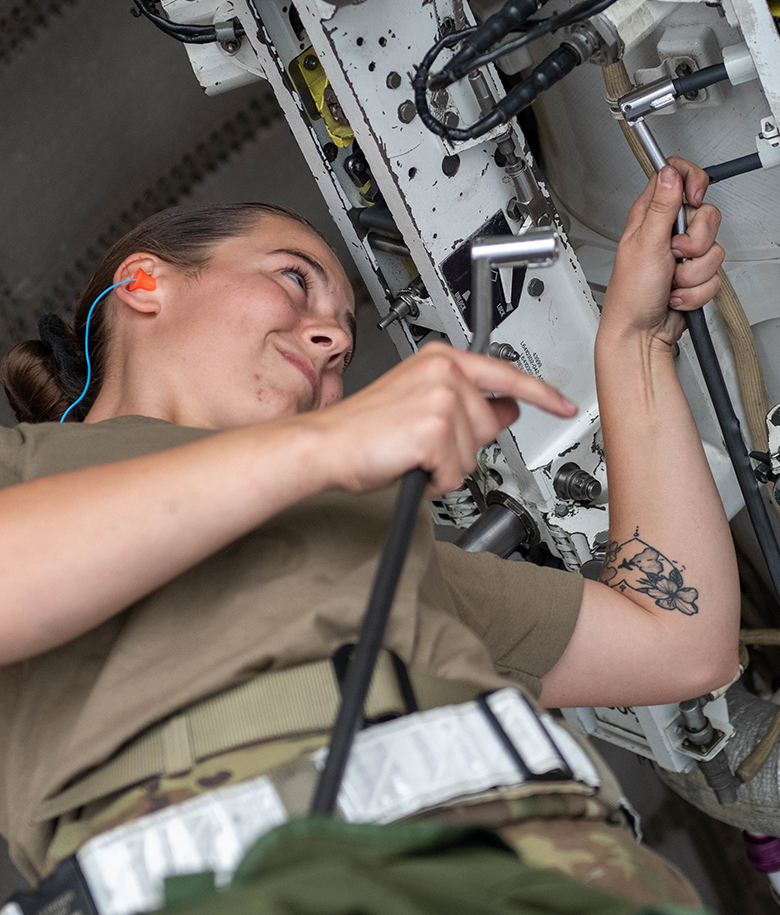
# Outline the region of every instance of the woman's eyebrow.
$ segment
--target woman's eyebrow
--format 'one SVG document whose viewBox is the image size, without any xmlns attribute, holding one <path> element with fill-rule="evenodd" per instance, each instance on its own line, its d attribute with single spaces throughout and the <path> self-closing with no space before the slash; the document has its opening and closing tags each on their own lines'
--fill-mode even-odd
<svg viewBox="0 0 780 915">
<path fill-rule="evenodd" d="M 329 277 L 322 265 L 308 254 L 298 249 L 286 248 L 283 248 L 270 251 L 268 255 L 283 254 L 294 256 L 302 260 L 310 266 L 315 273 L 324 283 L 328 284 Z"/>
</svg>

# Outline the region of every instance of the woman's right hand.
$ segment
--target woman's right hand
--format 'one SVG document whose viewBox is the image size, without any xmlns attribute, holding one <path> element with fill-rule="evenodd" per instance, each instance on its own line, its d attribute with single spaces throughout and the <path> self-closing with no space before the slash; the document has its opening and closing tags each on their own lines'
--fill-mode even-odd
<svg viewBox="0 0 780 915">
<path fill-rule="evenodd" d="M 431 498 L 459 487 L 465 475 L 475 470 L 477 450 L 494 440 L 499 432 L 516 420 L 519 414 L 518 399 L 562 418 L 574 417 L 578 407 L 552 387 L 504 361 L 459 350 L 442 343 L 431 343 L 359 392 L 307 418 L 326 434 L 323 460 L 330 486 L 354 492 L 377 490 L 392 483 L 406 471 L 420 466 L 431 475 L 425 496 Z"/>
</svg>

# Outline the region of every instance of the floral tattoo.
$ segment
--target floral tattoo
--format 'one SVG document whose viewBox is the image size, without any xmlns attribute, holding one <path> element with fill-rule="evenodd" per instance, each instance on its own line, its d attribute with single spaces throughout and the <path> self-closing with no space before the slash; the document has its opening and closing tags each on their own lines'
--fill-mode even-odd
<svg viewBox="0 0 780 915">
<path fill-rule="evenodd" d="M 637 531 L 633 538 L 621 544 L 614 541 L 608 542 L 601 577 L 601 581 L 622 592 L 631 590 L 646 594 L 653 599 L 660 608 L 671 611 L 675 610 L 687 615 L 694 615 L 698 613 L 697 601 L 699 596 L 697 589 L 685 587 L 682 572 L 665 556 L 640 539 Z"/>
</svg>

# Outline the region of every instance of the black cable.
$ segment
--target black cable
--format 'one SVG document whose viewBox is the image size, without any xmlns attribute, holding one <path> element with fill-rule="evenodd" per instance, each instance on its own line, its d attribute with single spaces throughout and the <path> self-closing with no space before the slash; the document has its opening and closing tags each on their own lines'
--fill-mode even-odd
<svg viewBox="0 0 780 915">
<path fill-rule="evenodd" d="M 155 4 L 155 0 L 133 0 L 136 6 L 142 14 L 157 27 L 171 37 L 183 43 L 203 44 L 217 42 L 219 38 L 215 26 L 198 25 L 173 22 L 158 14 Z M 236 17 L 232 22 L 234 35 L 238 40 L 245 35 L 245 31 Z"/>
<path fill-rule="evenodd" d="M 530 104 L 545 90 L 562 79 L 582 61 L 579 51 L 572 45 L 564 42 L 541 62 L 526 79 L 516 85 L 502 100 L 497 103 L 489 114 L 466 128 L 450 128 L 431 114 L 427 100 L 425 58 L 413 81 L 416 107 L 423 123 L 433 132 L 452 141 L 467 140 L 481 136 L 495 127 L 507 122 Z"/>
<path fill-rule="evenodd" d="M 311 814 L 333 814 L 340 786 L 354 737 L 362 720 L 364 705 L 375 665 L 383 640 L 394 596 L 412 537 L 427 478 L 426 472 L 418 468 L 404 474 L 388 534 L 357 644 L 348 668 L 342 692 L 342 701 L 332 733 L 327 759 L 319 778 L 311 808 Z"/>
<path fill-rule="evenodd" d="M 703 312 L 698 310 L 686 313 L 686 321 L 704 378 L 743 497 L 776 593 L 780 597 L 780 554 L 765 504 L 761 496 L 740 427 L 720 367 Z"/>
<path fill-rule="evenodd" d="M 498 12 L 492 15 L 468 36 L 460 49 L 441 71 L 432 78 L 429 87 L 434 90 L 446 87 L 468 72 L 470 62 L 505 37 L 508 33 L 517 29 L 548 0 L 508 0 Z"/>
<path fill-rule="evenodd" d="M 672 79 L 675 94 L 678 98 L 689 92 L 698 91 L 721 81 L 728 79 L 728 75 L 724 62 L 695 71 L 688 75 Z"/>
<path fill-rule="evenodd" d="M 470 65 L 468 71 L 464 75 L 485 66 L 506 55 L 522 48 L 536 40 L 563 27 L 575 24 L 600 13 L 613 4 L 617 0 L 587 0 L 563 14 L 557 14 L 537 22 L 525 23 L 533 26 L 527 33 L 473 60 Z"/>
<path fill-rule="evenodd" d="M 711 184 L 761 168 L 762 164 L 760 157 L 758 153 L 754 153 L 712 166 L 706 167 L 704 170 L 709 176 Z"/>
</svg>

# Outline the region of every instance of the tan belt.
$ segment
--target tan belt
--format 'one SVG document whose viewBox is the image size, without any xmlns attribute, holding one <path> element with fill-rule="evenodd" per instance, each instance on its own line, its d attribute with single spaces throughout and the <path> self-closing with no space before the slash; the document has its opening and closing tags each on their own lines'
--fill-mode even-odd
<svg viewBox="0 0 780 915">
<path fill-rule="evenodd" d="M 332 662 L 324 660 L 283 670 L 264 673 L 245 683 L 198 702 L 143 732 L 107 761 L 43 803 L 33 822 L 41 822 L 56 818 L 64 813 L 155 776 L 169 776 L 188 771 L 200 760 L 253 743 L 331 731 L 341 697 Z M 390 652 L 383 650 L 377 663 L 365 707 L 365 716 L 370 719 L 406 713 L 406 708 Z M 409 675 L 421 710 L 469 701 L 482 691 L 474 685 L 438 679 L 410 671 Z"/>
</svg>

